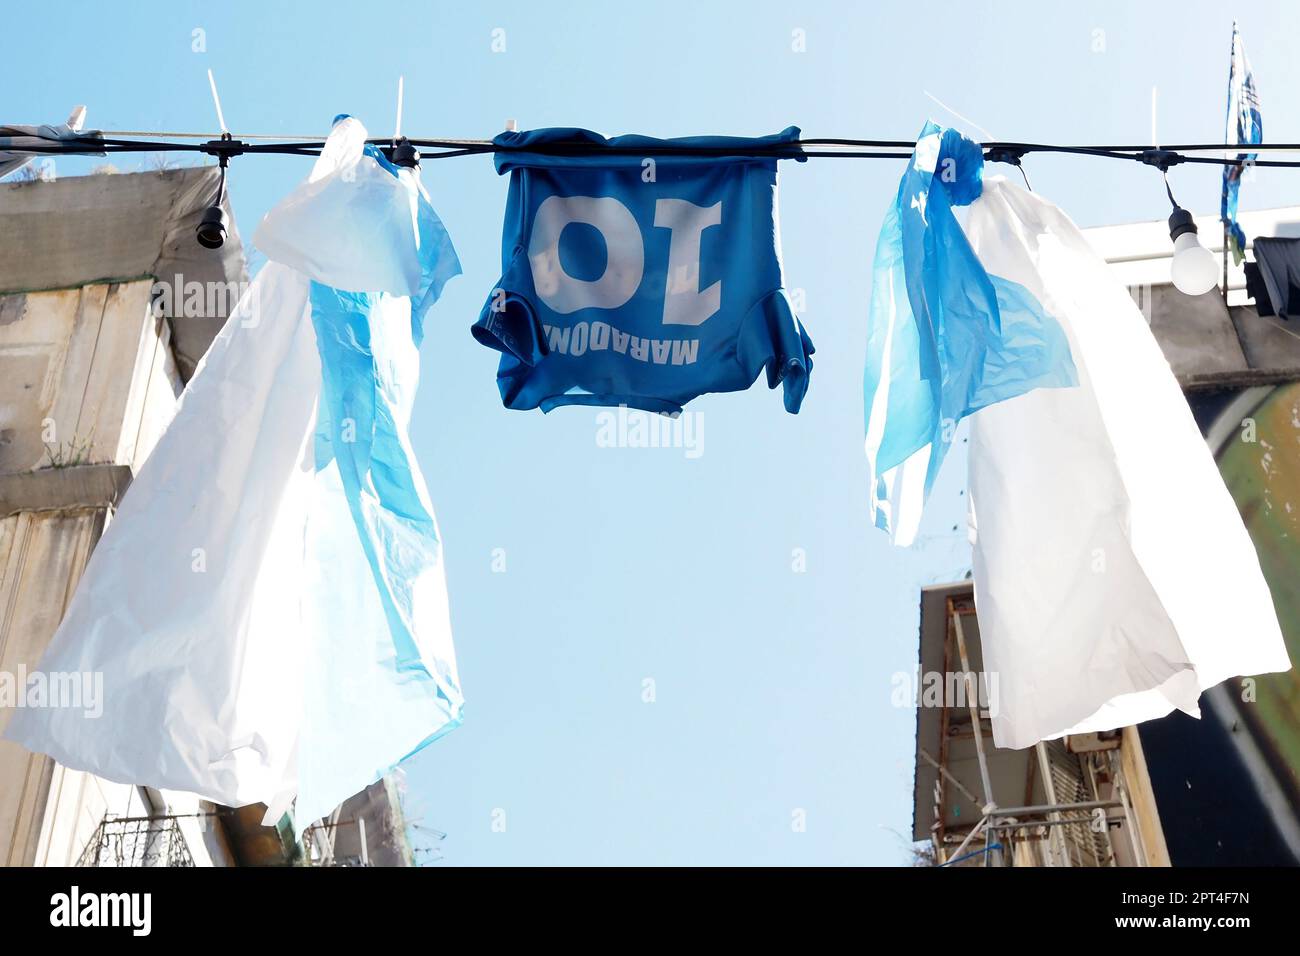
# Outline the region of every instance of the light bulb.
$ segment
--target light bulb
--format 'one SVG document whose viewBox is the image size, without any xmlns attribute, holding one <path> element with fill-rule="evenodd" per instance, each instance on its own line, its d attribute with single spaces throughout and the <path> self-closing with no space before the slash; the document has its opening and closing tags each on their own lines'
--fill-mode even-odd
<svg viewBox="0 0 1300 956">
<path fill-rule="evenodd" d="M 1173 283 L 1178 290 L 1188 295 L 1202 295 L 1217 285 L 1219 277 L 1219 266 L 1213 254 L 1200 244 L 1191 214 L 1185 209 L 1176 206 L 1169 220 L 1169 227 L 1174 250 L 1171 269 Z"/>
<path fill-rule="evenodd" d="M 1214 255 L 1201 244 L 1194 233 L 1185 233 L 1174 240 L 1174 253 L 1172 263 L 1172 277 L 1175 287 L 1186 295 L 1199 295 L 1209 291 L 1217 285 L 1220 269 Z"/>
</svg>

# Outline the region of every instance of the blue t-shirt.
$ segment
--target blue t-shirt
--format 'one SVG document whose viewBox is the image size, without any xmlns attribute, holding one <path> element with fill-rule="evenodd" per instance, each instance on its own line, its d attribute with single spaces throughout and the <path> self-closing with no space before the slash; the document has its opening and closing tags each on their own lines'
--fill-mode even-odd
<svg viewBox="0 0 1300 956">
<path fill-rule="evenodd" d="M 784 294 L 776 210 L 776 156 L 745 156 L 757 147 L 803 159 L 797 147 L 797 127 L 761 138 L 706 137 L 660 140 L 639 136 L 604 137 L 582 129 L 545 129 L 497 136 L 496 169 L 511 176 L 503 233 L 503 274 L 472 330 L 477 341 L 502 352 L 497 384 L 508 408 L 549 410 L 562 404 L 618 405 L 671 414 L 700 393 L 745 390 L 765 368 L 769 387 L 783 384 L 785 409 L 796 413 L 807 389 L 813 346 Z M 655 151 L 666 145 L 688 147 L 706 155 L 673 155 Z M 578 144 L 606 147 L 584 155 L 564 154 Z"/>
</svg>

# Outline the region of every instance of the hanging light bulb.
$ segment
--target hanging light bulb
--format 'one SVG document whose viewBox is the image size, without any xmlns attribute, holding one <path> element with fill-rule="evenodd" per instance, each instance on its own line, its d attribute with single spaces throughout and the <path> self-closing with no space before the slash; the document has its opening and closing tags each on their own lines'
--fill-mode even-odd
<svg viewBox="0 0 1300 956">
<path fill-rule="evenodd" d="M 227 237 L 228 225 L 228 216 L 222 205 L 226 192 L 226 172 L 231 151 L 224 149 L 218 153 L 220 174 L 217 193 L 212 203 L 204 212 L 195 230 L 197 242 L 206 249 L 217 249 L 222 247 Z M 224 147 L 230 140 L 230 135 L 226 132 L 221 140 L 208 144 L 214 146 L 219 145 Z"/>
<path fill-rule="evenodd" d="M 1204 294 L 1217 285 L 1219 277 L 1219 268 L 1214 255 L 1199 242 L 1196 225 L 1190 212 L 1180 206 L 1174 197 L 1168 178 L 1168 169 L 1185 161 L 1176 151 L 1157 148 L 1142 151 L 1136 158 L 1142 162 L 1155 167 L 1161 172 L 1168 197 L 1173 210 L 1168 222 L 1173 248 L 1171 269 L 1173 285 L 1185 294 L 1194 296 Z"/>
<path fill-rule="evenodd" d="M 1191 212 L 1176 206 L 1169 219 L 1170 236 L 1173 241 L 1172 280 L 1177 289 L 1187 295 L 1200 295 L 1215 287 L 1219 277 L 1219 266 L 1213 254 L 1200 243 Z"/>
</svg>

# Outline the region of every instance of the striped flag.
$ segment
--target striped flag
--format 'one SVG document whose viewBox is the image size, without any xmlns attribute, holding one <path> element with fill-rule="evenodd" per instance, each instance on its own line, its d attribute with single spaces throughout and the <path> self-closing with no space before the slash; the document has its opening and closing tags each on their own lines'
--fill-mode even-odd
<svg viewBox="0 0 1300 956">
<path fill-rule="evenodd" d="M 1262 143 L 1262 123 L 1259 100 L 1254 80 L 1235 21 L 1233 26 L 1225 143 L 1240 145 L 1252 145 Z M 1237 153 L 1237 164 L 1224 167 L 1221 203 L 1221 215 L 1228 244 L 1232 251 L 1235 263 L 1240 264 L 1244 257 L 1246 237 L 1237 222 L 1238 192 L 1245 165 L 1254 161 L 1257 153 Z"/>
</svg>

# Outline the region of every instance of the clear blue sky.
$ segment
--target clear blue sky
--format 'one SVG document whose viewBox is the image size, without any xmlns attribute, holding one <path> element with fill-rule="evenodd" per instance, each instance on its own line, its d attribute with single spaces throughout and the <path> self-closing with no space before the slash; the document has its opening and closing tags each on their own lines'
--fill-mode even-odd
<svg viewBox="0 0 1300 956">
<path fill-rule="evenodd" d="M 891 675 L 915 670 L 918 586 L 962 576 L 968 566 L 960 475 L 946 474 L 917 551 L 895 551 L 867 519 L 861 388 L 869 266 L 881 217 L 902 167 L 892 162 L 821 160 L 782 166 L 781 215 L 787 285 L 804 290 L 817 363 L 802 413 L 791 417 L 767 388 L 701 398 L 688 407 L 704 416 L 703 452 L 597 447 L 596 410 L 572 407 L 548 415 L 503 410 L 493 379 L 497 356 L 472 341 L 468 329 L 498 277 L 501 216 L 507 186 L 484 157 L 425 163 L 424 179 L 465 265 L 430 316 L 413 435 L 445 536 L 455 636 L 467 705 L 467 723 L 408 764 L 409 803 L 422 824 L 445 831 L 444 864 L 638 863 L 904 864 L 911 811 L 914 712 L 891 705 Z M 1300 8 L 1280 3 L 937 3 L 787 4 L 659 0 L 653 4 L 565 3 L 25 3 L 6 6 L 0 74 L 0 122 L 61 122 L 73 104 L 88 104 L 90 127 L 206 131 L 216 127 L 204 71 L 214 69 L 233 131 L 323 135 L 336 112 L 354 113 L 378 136 L 391 132 L 397 75 L 406 75 L 406 132 L 426 136 L 491 137 L 512 117 L 521 127 L 584 126 L 609 134 L 766 134 L 795 123 L 809 136 L 911 138 L 929 117 L 980 136 L 935 105 L 924 90 L 1001 139 L 1074 143 L 1147 142 L 1152 85 L 1159 85 L 1159 135 L 1164 142 L 1221 141 L 1231 22 L 1237 17 L 1260 86 L 1267 139 L 1297 142 Z M 1027 165 L 1034 188 L 1086 225 L 1166 217 L 1168 206 L 1155 171 L 1080 158 L 1034 157 Z M 308 158 L 235 159 L 230 182 L 239 227 L 247 239 L 268 208 L 309 170 Z M 1243 209 L 1300 202 L 1297 173 L 1263 170 L 1242 190 Z M 1199 214 L 1218 210 L 1218 169 L 1182 167 L 1172 174 L 1179 199 Z M 60 174 L 85 172 L 87 160 L 61 160 Z M 493 573 L 493 549 L 505 549 L 506 573 Z M 805 549 L 806 572 L 792 572 L 793 549 Z M 506 52 L 492 52 L 493 29 L 505 30 Z M 806 53 L 792 51 L 793 30 L 806 31 Z M 655 680 L 656 702 L 642 703 L 644 679 Z M 192 51 L 194 29 L 205 30 L 206 52 Z M 137 156 L 116 158 L 124 172 L 140 168 Z M 505 810 L 506 832 L 493 832 L 496 809 Z M 806 812 L 806 832 L 791 827 L 797 809 Z"/>
</svg>

